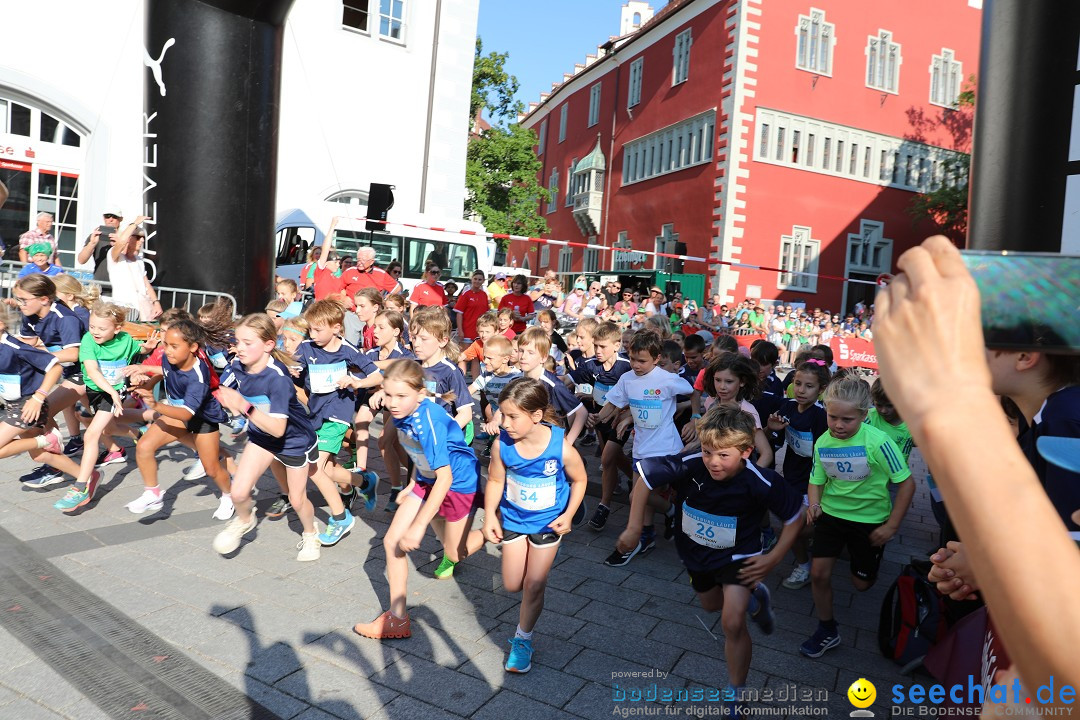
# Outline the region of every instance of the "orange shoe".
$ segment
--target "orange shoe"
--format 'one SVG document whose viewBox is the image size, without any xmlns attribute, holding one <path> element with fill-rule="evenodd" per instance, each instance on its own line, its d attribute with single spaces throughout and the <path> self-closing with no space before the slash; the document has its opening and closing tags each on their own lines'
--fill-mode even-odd
<svg viewBox="0 0 1080 720">
<path fill-rule="evenodd" d="M 362 636 L 375 639 L 402 639 L 411 637 L 411 624 L 408 616 L 402 619 L 396 617 L 388 610 L 371 622 L 355 624 L 353 631 Z"/>
</svg>

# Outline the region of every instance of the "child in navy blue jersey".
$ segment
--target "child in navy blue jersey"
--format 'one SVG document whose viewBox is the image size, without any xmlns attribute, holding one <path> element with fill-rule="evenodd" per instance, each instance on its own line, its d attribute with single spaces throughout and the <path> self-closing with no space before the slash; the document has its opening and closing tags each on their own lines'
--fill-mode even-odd
<svg viewBox="0 0 1080 720">
<path fill-rule="evenodd" d="M 747 611 L 765 634 L 773 632 L 774 622 L 768 590 L 763 581 L 790 548 L 804 524 L 803 501 L 775 472 L 757 467 L 748 460 L 754 447 L 755 426 L 750 414 L 728 404 L 714 405 L 697 424 L 700 452 L 639 460 L 634 467 L 639 477 L 631 497 L 630 522 L 619 541 L 626 546 L 638 541 L 647 512 L 648 493 L 655 488 L 669 486 L 676 490 L 676 548 L 704 611 L 721 611 L 730 688 L 725 697 L 735 700 L 746 680 L 753 646 L 746 625 Z M 767 510 L 784 519 L 785 526 L 774 552 L 763 554 L 759 520 Z"/>
<path fill-rule="evenodd" d="M 510 672 L 522 673 L 530 671 L 533 651 L 532 632 L 542 610 L 547 580 L 563 535 L 571 531 L 573 518 L 585 494 L 587 479 L 583 461 L 566 438 L 563 429 L 550 423 L 554 418 L 546 388 L 538 379 L 519 378 L 510 382 L 500 393 L 499 403 L 503 426 L 498 440 L 494 443 L 485 494 L 484 535 L 488 541 L 501 544 L 503 587 L 510 592 L 523 591 L 518 624 L 505 669 Z"/>
<path fill-rule="evenodd" d="M 541 328 L 534 326 L 527 329 L 516 338 L 519 355 L 519 367 L 524 376 L 539 380 L 548 388 L 550 403 L 565 424 L 568 442 L 574 443 L 586 423 L 586 413 L 583 405 L 557 376 L 545 369 L 545 362 L 549 355 L 551 341 L 547 333 Z M 495 417 L 501 423 L 501 417 L 497 412 Z"/>
<path fill-rule="evenodd" d="M 437 404 L 444 408 L 454 419 L 463 431 L 467 444 L 471 444 L 473 437 L 473 402 L 464 376 L 457 364 L 459 349 L 450 339 L 451 326 L 449 317 L 443 307 L 429 306 L 419 306 L 413 313 L 411 322 L 413 351 L 424 370 L 426 388 Z"/>
<path fill-rule="evenodd" d="M 498 434 L 499 423 L 494 419 L 499 409 L 499 397 L 503 389 L 513 380 L 522 376 L 521 371 L 511 365 L 510 360 L 515 351 L 513 342 L 500 335 L 493 335 L 485 344 L 484 370 L 469 387 L 470 392 L 478 392 L 486 404 L 483 408 L 483 423 L 480 430 L 489 437 Z"/>
<path fill-rule="evenodd" d="M 354 632 L 373 639 L 406 638 L 412 634 L 406 604 L 409 553 L 419 548 L 429 525 L 433 526 L 443 546 L 443 559 L 435 573 L 437 579 L 451 579 L 455 565 L 484 544 L 480 530 L 470 530 L 477 505 L 479 468 L 475 454 L 466 443 L 460 427 L 436 402 L 425 396 L 427 379 L 422 368 L 413 361 L 402 359 L 393 362 L 383 373 L 383 406 L 390 412 L 403 448 L 415 465 L 413 482 L 401 493 L 397 510 L 383 540 L 390 593 L 390 608 L 372 622 L 355 624 Z"/>
<path fill-rule="evenodd" d="M 306 494 L 307 480 L 312 466 L 318 459 L 316 434 L 307 413 L 296 396 L 296 390 L 286 364 L 292 360 L 276 349 L 277 331 L 272 319 L 263 312 L 244 316 L 235 329 L 236 357 L 225 370 L 216 396 L 224 409 L 248 419 L 248 441 L 238 460 L 231 493 L 237 513 L 213 541 L 214 550 L 225 556 L 236 551 L 245 535 L 257 525 L 251 493 L 258 478 L 275 462 L 284 466 L 291 504 L 303 526 L 297 561 L 312 561 L 321 555 L 313 507 Z"/>
<path fill-rule="evenodd" d="M 0 397 L 4 407 L 0 415 L 0 458 L 12 456 L 27 450 L 36 459 L 47 454 L 61 455 L 59 432 L 49 419 L 48 393 L 59 383 L 62 373 L 62 366 L 53 355 L 43 350 L 31 347 L 8 333 L 7 328 L 13 320 L 4 313 L 0 315 Z"/>
<path fill-rule="evenodd" d="M 803 496 L 807 494 L 810 475 L 813 468 L 813 448 L 818 438 L 828 430 L 828 422 L 824 406 L 818 402 L 818 398 L 830 381 L 831 376 L 824 361 L 812 358 L 795 368 L 792 386 L 795 398 L 783 400 L 778 409 L 767 420 L 769 430 L 776 433 L 784 432 L 783 443 L 786 447 L 783 469 L 784 479 L 792 489 Z M 810 565 L 808 540 L 811 533 L 805 528 L 793 547 L 797 565 L 789 577 L 783 581 L 784 588 L 800 589 L 810 583 Z"/>
</svg>

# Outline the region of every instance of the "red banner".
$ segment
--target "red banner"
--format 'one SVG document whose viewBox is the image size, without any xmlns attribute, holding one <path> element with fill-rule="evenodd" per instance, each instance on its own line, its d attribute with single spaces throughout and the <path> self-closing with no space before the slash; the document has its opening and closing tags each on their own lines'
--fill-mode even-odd
<svg viewBox="0 0 1080 720">
<path fill-rule="evenodd" d="M 840 367 L 859 367 L 877 370 L 878 366 L 876 352 L 871 342 L 860 338 L 839 338 L 833 337 L 830 341 L 830 346 L 833 351 L 835 364 Z"/>
<path fill-rule="evenodd" d="M 744 335 L 736 334 L 734 336 L 739 346 L 742 347 L 750 348 L 753 343 L 758 340 L 765 340 L 766 336 L 763 334 L 748 334 Z"/>
</svg>

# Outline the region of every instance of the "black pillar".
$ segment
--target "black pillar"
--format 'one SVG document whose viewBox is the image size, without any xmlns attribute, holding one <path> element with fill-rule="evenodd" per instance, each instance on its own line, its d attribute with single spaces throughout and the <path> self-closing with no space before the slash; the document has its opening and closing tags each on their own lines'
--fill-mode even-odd
<svg viewBox="0 0 1080 720">
<path fill-rule="evenodd" d="M 154 285 L 229 292 L 237 298 L 239 312 L 261 309 L 270 294 L 273 270 L 274 205 L 283 27 L 292 0 L 146 0 L 143 212 L 156 222 L 147 226 L 147 257 L 156 272 Z"/>
<path fill-rule="evenodd" d="M 1080 80 L 1077 70 L 1080 35 L 1080 3 L 1055 0 L 987 0 L 984 10 L 974 129 L 968 246 L 974 249 L 1060 252 L 1061 246 L 1067 175 L 1080 173 L 1080 163 L 1068 161 L 1075 88 Z"/>
</svg>

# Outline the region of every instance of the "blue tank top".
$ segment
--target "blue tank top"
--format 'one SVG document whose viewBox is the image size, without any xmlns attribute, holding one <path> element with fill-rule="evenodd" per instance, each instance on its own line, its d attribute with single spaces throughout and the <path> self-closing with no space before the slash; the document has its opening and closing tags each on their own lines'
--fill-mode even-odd
<svg viewBox="0 0 1080 720">
<path fill-rule="evenodd" d="M 500 430 L 500 456 L 505 468 L 506 476 L 503 496 L 500 502 L 503 528 L 523 534 L 550 532 L 550 523 L 565 511 L 569 501 L 569 487 L 562 462 L 564 430 L 558 427 L 550 427 L 551 437 L 548 445 L 538 457 L 529 459 L 522 458 L 518 452 L 515 443 L 504 431 Z"/>
</svg>

